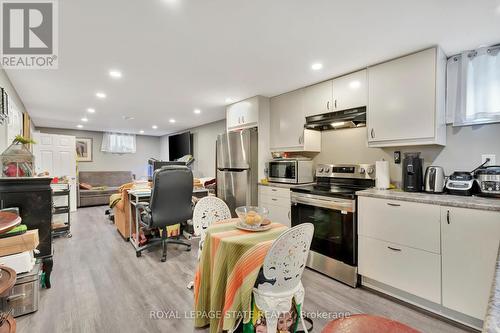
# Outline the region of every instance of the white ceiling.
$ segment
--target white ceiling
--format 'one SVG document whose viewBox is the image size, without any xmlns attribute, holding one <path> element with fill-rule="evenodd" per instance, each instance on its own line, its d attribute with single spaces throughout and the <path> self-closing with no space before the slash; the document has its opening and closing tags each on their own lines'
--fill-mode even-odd
<svg viewBox="0 0 500 333">
<path fill-rule="evenodd" d="M 242 99 L 256 95 L 272 96 L 438 43 L 448 55 L 482 45 L 500 42 L 500 2 L 496 0 L 376 0 L 313 0 L 99 0 L 59 1 L 60 21 L 59 70 L 9 70 L 8 74 L 37 126 L 75 128 L 90 106 L 97 110 L 83 129 L 137 132 L 141 129 L 152 135 L 163 135 L 224 118 L 225 97 Z M 112 67 L 123 71 L 123 79 L 113 80 L 107 74 Z M 319 71 L 312 71 L 310 65 L 319 61 L 325 66 Z M 95 97 L 96 91 L 104 91 L 109 96 L 104 101 Z M 193 113 L 195 107 L 203 110 L 199 116 Z M 133 116 L 136 120 L 124 120 L 122 116 Z M 159 125 L 157 130 L 150 129 L 153 124 Z M 172 117 L 177 123 L 168 123 Z"/>
</svg>

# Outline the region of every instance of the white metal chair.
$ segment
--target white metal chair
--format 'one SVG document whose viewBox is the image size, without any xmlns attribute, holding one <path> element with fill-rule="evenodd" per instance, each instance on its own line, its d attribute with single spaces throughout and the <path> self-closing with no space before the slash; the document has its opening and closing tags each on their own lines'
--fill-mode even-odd
<svg viewBox="0 0 500 333">
<path fill-rule="evenodd" d="M 253 294 L 256 306 L 265 314 L 268 333 L 276 333 L 279 314 L 288 312 L 291 308 L 293 298 L 296 304 L 302 306 L 304 299 L 304 290 L 301 279 L 306 263 L 309 252 L 314 230 L 314 226 L 308 222 L 297 226 L 286 231 L 275 240 L 264 260 L 263 269 L 264 282 L 259 283 L 257 287 L 253 289 Z M 299 313 L 300 319 L 304 332 L 307 332 L 303 316 Z"/>
<path fill-rule="evenodd" d="M 229 208 L 224 201 L 214 196 L 207 196 L 199 200 L 196 205 L 194 210 L 192 219 L 193 223 L 194 235 L 200 237 L 198 255 L 198 260 L 200 259 L 206 235 L 206 229 L 215 222 L 231 218 L 231 213 Z M 190 290 L 193 286 L 193 282 L 190 282 L 187 287 Z"/>
</svg>

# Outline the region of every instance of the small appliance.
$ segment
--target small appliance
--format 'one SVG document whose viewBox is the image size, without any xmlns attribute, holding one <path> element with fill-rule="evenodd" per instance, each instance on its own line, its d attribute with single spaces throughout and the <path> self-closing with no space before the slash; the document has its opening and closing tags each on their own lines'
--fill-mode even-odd
<svg viewBox="0 0 500 333">
<path fill-rule="evenodd" d="M 273 182 L 295 184 L 313 183 L 313 164 L 311 159 L 307 158 L 280 158 L 269 161 L 266 166 L 269 181 Z"/>
<path fill-rule="evenodd" d="M 329 276 L 350 286 L 356 287 L 358 282 L 357 265 L 357 200 L 356 191 L 374 187 L 376 175 L 375 165 L 369 164 L 356 165 L 356 164 L 327 165 L 319 164 L 316 169 L 316 184 L 310 185 L 298 186 L 291 188 L 291 222 L 293 226 L 305 223 L 312 223 L 315 227 L 310 253 L 306 265 L 311 268 Z"/>
<path fill-rule="evenodd" d="M 463 171 L 457 171 L 450 175 L 446 183 L 447 192 L 454 195 L 469 196 L 473 195 L 477 190 L 477 186 L 476 181 L 473 176 L 471 172 Z"/>
<path fill-rule="evenodd" d="M 439 166 L 429 166 L 426 170 L 424 180 L 424 188 L 425 192 L 434 193 L 443 193 L 446 183 L 446 179 L 443 168 Z"/>
<path fill-rule="evenodd" d="M 403 187 L 404 192 L 421 192 L 423 188 L 423 160 L 420 156 L 420 152 L 414 152 L 410 153 L 405 153 L 404 156 L 402 173 Z"/>
<path fill-rule="evenodd" d="M 475 171 L 475 176 L 477 180 L 479 191 L 479 195 L 484 196 L 496 197 L 500 197 L 500 166 L 487 166 L 489 167 L 482 168 Z"/>
</svg>

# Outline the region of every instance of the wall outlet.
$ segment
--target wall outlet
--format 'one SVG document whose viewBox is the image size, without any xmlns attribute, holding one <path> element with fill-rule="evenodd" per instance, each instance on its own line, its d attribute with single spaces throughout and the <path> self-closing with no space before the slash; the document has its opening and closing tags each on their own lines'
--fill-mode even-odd
<svg viewBox="0 0 500 333">
<path fill-rule="evenodd" d="M 489 162 L 485 165 L 490 166 L 496 165 L 496 155 L 492 154 L 485 154 L 481 156 L 482 162 L 483 163 L 485 163 L 488 158 L 489 160 Z"/>
</svg>

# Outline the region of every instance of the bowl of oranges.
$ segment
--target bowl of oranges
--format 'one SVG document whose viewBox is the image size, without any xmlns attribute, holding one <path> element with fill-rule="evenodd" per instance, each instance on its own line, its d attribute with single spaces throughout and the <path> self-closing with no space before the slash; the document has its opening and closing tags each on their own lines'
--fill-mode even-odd
<svg viewBox="0 0 500 333">
<path fill-rule="evenodd" d="M 269 212 L 267 208 L 254 206 L 244 206 L 238 207 L 235 211 L 240 220 L 241 224 L 250 228 L 258 229 L 263 225 L 269 223 L 269 220 L 267 219 Z"/>
</svg>

